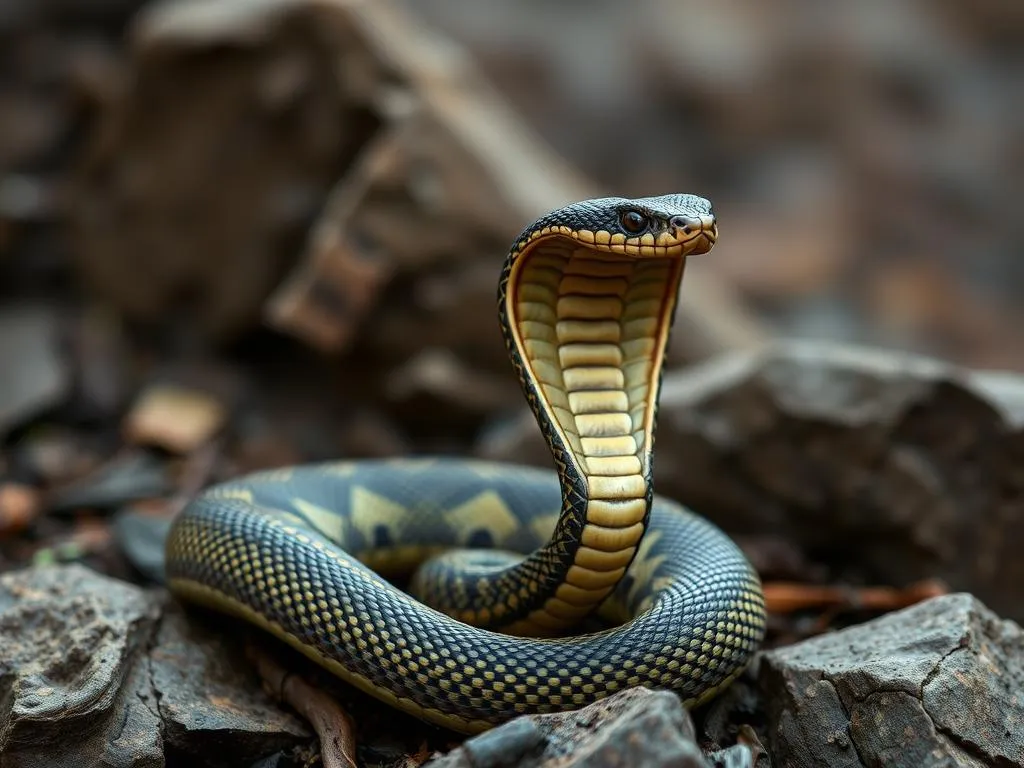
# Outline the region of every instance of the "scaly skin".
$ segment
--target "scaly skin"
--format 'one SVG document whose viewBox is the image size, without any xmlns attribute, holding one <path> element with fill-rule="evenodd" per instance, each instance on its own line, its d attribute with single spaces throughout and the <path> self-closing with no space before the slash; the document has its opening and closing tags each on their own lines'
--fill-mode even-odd
<svg viewBox="0 0 1024 768">
<path fill-rule="evenodd" d="M 610 198 L 573 204 L 539 219 L 517 239 L 502 269 L 498 293 L 499 318 L 512 364 L 554 457 L 556 474 L 509 465 L 438 459 L 345 463 L 284 469 L 214 487 L 191 504 L 174 523 L 167 545 L 168 583 L 177 595 L 241 617 L 261 626 L 357 687 L 421 719 L 466 732 L 479 731 L 523 713 L 572 710 L 637 684 L 676 691 L 689 706 L 711 697 L 740 673 L 763 638 L 766 614 L 758 577 L 740 551 L 722 532 L 671 501 L 654 497 L 651 479 L 658 389 L 685 256 L 710 250 L 718 234 L 710 204 L 698 196 L 674 195 L 637 200 Z M 623 622 L 607 631 L 566 637 L 579 621 L 597 609 Z M 429 607 L 380 578 L 370 567 L 386 577 L 416 573 L 412 584 Z"/>
</svg>

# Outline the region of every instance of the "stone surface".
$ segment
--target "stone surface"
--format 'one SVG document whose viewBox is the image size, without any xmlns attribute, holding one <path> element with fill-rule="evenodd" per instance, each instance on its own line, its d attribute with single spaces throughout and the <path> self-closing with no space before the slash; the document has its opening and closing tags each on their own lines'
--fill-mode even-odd
<svg viewBox="0 0 1024 768">
<path fill-rule="evenodd" d="M 59 353 L 59 326 L 57 313 L 44 306 L 35 305 L 6 306 L 0 312 L 0 385 L 0 438 L 15 426 L 27 421 L 42 411 L 59 403 L 70 391 L 70 370 Z"/>
<path fill-rule="evenodd" d="M 122 455 L 84 476 L 53 491 L 47 498 L 47 509 L 51 512 L 72 514 L 83 509 L 109 510 L 142 499 L 158 498 L 173 491 L 172 479 L 165 463 L 154 455 L 140 450 L 130 449 Z"/>
<path fill-rule="evenodd" d="M 775 766 L 1017 766 L 1024 761 L 1024 631 L 1012 621 L 1000 619 L 971 595 L 958 594 L 934 599 L 868 623 L 761 654 L 749 673 L 703 713 L 706 756 L 696 742 L 693 723 L 675 695 L 636 688 L 574 713 L 525 717 L 470 739 L 430 763 L 431 768 L 569 768 L 575 766 L 672 767 L 758 764 L 760 746 L 750 724 L 761 732 Z M 26 570 L 0 577 L 0 683 L 8 705 L 0 719 L 1 766 L 99 765 L 156 768 L 166 765 L 247 766 L 316 742 L 306 727 L 264 693 L 241 649 L 241 636 L 217 621 L 196 621 L 158 591 L 146 591 L 77 566 Z M 357 722 L 367 714 L 355 703 Z"/>
<path fill-rule="evenodd" d="M 252 665 L 246 660 L 238 641 L 239 633 L 218 632 L 208 624 L 191 621 L 176 604 L 168 606 L 151 652 L 153 685 L 160 695 L 160 709 L 167 752 L 196 765 L 205 762 L 217 765 L 228 759 L 239 765 L 248 765 L 260 758 L 310 739 L 310 731 L 297 718 L 275 703 L 263 692 Z"/>
<path fill-rule="evenodd" d="M 467 740 L 461 747 L 428 763 L 427 768 L 604 768 L 707 768 L 707 764 L 696 741 L 692 721 L 676 696 L 668 691 L 653 692 L 643 688 L 628 690 L 575 712 L 524 717 Z"/>
<path fill-rule="evenodd" d="M 296 3 L 151 3 L 131 25 L 131 62 L 122 88 L 101 113 L 73 182 L 78 193 L 71 215 L 76 260 L 87 287 L 129 317 L 148 322 L 173 314 L 184 327 L 205 338 L 226 338 L 258 322 L 261 303 L 289 268 L 338 173 L 348 164 L 378 121 L 363 103 L 348 97 L 335 78 L 339 41 L 319 25 L 315 13 L 290 14 Z"/>
<path fill-rule="evenodd" d="M 104 763 L 111 766 L 139 768 L 162 765 L 162 743 L 157 696 L 150 684 L 146 662 L 146 646 L 160 614 L 158 604 L 142 590 L 74 566 L 12 573 L 0 577 L 0 674 L 6 705 L 0 721 L 0 749 L 5 766 L 82 765 Z"/>
<path fill-rule="evenodd" d="M 731 355 L 665 378 L 659 416 L 656 490 L 681 500 L 735 534 L 776 536 L 797 544 L 812 560 L 827 564 L 832 578 L 850 583 L 872 582 L 900 586 L 929 577 L 943 579 L 955 590 L 971 592 L 1008 618 L 1024 619 L 1019 587 L 1024 581 L 1024 561 L 1017 556 L 1017 542 L 1024 540 L 1024 475 L 1019 457 L 1024 454 L 1024 376 L 971 371 L 922 357 L 833 344 L 792 342 L 778 344 L 758 353 Z"/>
<path fill-rule="evenodd" d="M 1024 629 L 1011 621 L 1000 619 L 971 595 L 957 594 L 933 599 L 874 621 L 763 654 L 759 676 L 762 698 L 769 719 L 768 738 L 776 766 L 909 766 L 915 768 L 938 766 L 1019 766 L 1024 762 Z"/>
<path fill-rule="evenodd" d="M 13 572 L 0 577 L 0 687 L 5 705 L 0 716 L 0 763 L 3 767 L 104 765 L 110 768 L 158 768 L 175 759 L 196 766 L 245 766 L 280 750 L 309 742 L 310 734 L 299 721 L 271 702 L 237 649 L 213 631 L 192 625 L 159 591 L 147 591 L 76 565 Z"/>
</svg>

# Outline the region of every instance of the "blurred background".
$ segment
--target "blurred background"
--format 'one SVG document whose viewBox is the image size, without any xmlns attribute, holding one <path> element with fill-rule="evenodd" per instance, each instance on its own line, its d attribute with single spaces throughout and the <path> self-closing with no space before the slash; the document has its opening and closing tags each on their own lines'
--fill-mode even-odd
<svg viewBox="0 0 1024 768">
<path fill-rule="evenodd" d="M 497 330 L 494 295 L 499 266 L 517 231 L 544 211 L 580 197 L 694 192 L 714 201 L 723 236 L 712 255 L 689 264 L 671 362 L 676 367 L 782 336 L 810 337 L 929 354 L 977 368 L 1024 369 L 1020 292 L 1024 281 L 1024 5 L 1015 0 L 859 0 L 721 0 L 715 3 L 503 0 L 376 3 L 290 0 L 145 3 L 123 0 L 1 0 L 0 5 L 0 441 L 0 503 L 15 520 L 34 518 L 40 510 L 75 510 L 79 546 L 108 535 L 82 511 L 119 508 L 130 501 L 183 498 L 208 482 L 259 467 L 326 458 L 434 451 L 488 455 L 524 409 Z M 44 551 L 40 538 L 4 546 L 12 561 Z"/>
<path fill-rule="evenodd" d="M 632 5 L 610 2 L 560 4 L 492 2 L 467 6 L 454 0 L 410 3 L 468 48 L 526 121 L 569 160 L 605 187 L 630 195 L 683 187 L 714 199 L 724 235 L 714 257 L 690 271 L 716 270 L 771 333 L 856 341 L 933 353 L 977 366 L 1021 367 L 1024 350 L 1009 330 L 1019 324 L 1024 220 L 1018 214 L 1024 176 L 1024 8 L 1010 1 L 992 0 L 976 4 L 876 0 L 854 3 L 789 0 L 686 3 L 658 0 Z"/>
</svg>

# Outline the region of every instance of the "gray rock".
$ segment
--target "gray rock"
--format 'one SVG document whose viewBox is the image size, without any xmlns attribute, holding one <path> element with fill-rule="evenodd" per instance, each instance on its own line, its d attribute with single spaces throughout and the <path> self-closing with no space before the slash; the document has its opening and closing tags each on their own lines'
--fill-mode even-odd
<svg viewBox="0 0 1024 768">
<path fill-rule="evenodd" d="M 24 305 L 0 309 L 0 370 L 4 371 L 0 379 L 0 435 L 62 401 L 69 393 L 71 384 L 69 371 L 58 350 L 59 325 L 57 312 L 48 307 L 39 305 Z"/>
<path fill-rule="evenodd" d="M 237 649 L 220 636 L 192 625 L 159 591 L 147 591 L 76 565 L 31 569 L 0 576 L 0 693 L 5 703 L 0 716 L 0 763 L 4 768 L 101 765 L 111 768 L 160 768 L 169 756 L 187 756 L 189 765 L 247 765 L 278 750 L 308 743 L 311 735 L 299 721 L 271 703 Z"/>
<path fill-rule="evenodd" d="M 96 24 L 109 23 L 123 20 L 137 7 L 143 3 L 139 0 L 89 0 L 83 3 L 76 0 L 55 0 L 28 4 L 17 2 L 0 2 L 0 33 L 7 35 L 23 34 L 26 29 L 53 27 L 71 21 L 86 22 Z"/>
<path fill-rule="evenodd" d="M 467 740 L 461 747 L 427 764 L 426 768 L 593 768 L 708 768 L 697 742 L 692 721 L 676 695 L 663 691 L 655 692 L 640 688 L 626 691 L 575 712 L 523 717 Z"/>
<path fill-rule="evenodd" d="M 150 499 L 171 493 L 174 488 L 166 463 L 152 454 L 141 451 L 134 451 L 118 458 L 81 479 L 57 490 L 48 497 L 47 510 L 53 513 L 73 513 L 85 508 L 106 510 L 143 499 Z"/>
<path fill-rule="evenodd" d="M 770 724 L 770 748 L 776 765 L 787 766 L 1011 766 L 1024 764 L 1024 630 L 1013 622 L 1000 619 L 970 594 L 956 594 L 931 600 L 874 621 L 763 654 L 760 666 L 760 687 Z"/>
<path fill-rule="evenodd" d="M 903 585 L 926 578 L 941 578 L 955 590 L 971 592 L 1009 619 L 1024 620 L 1019 584 L 1024 583 L 1024 561 L 1016 551 L 1024 536 L 1024 377 L 1009 374 L 979 373 L 910 355 L 831 344 L 789 342 L 758 352 L 727 356 L 665 377 L 659 414 L 655 486 L 658 492 L 677 498 L 734 534 L 774 536 L 793 543 L 812 560 L 828 564 L 832 580 Z"/>
<path fill-rule="evenodd" d="M 205 623 L 191 621 L 176 604 L 167 607 L 151 654 L 153 685 L 159 694 L 166 746 L 169 753 L 187 757 L 189 766 L 212 760 L 212 765 L 222 765 L 229 757 L 232 765 L 249 765 L 262 757 L 310 740 L 313 736 L 302 722 L 269 699 L 260 686 L 254 670 L 235 640 L 239 636 L 214 631 Z"/>
<path fill-rule="evenodd" d="M 8 705 L 0 716 L 0 752 L 4 757 L 4 766 L 82 765 L 99 764 L 137 768 L 162 765 L 162 742 L 156 696 L 150 686 L 145 663 L 146 646 L 159 616 L 158 602 L 138 588 L 100 576 L 76 565 L 63 568 L 43 568 L 0 576 L 0 679 Z"/>
</svg>

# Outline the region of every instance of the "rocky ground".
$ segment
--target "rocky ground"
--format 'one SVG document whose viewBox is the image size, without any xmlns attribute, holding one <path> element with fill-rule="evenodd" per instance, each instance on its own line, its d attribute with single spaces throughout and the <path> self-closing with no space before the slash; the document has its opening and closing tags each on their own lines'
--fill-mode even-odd
<svg viewBox="0 0 1024 768">
<path fill-rule="evenodd" d="M 655 1 L 642 17 L 602 1 L 582 16 L 577 6 L 493 2 L 486 11 L 438 0 L 408 5 L 338 1 L 30 3 L 0 0 L 0 702 L 0 766 L 229 766 L 273 768 L 314 765 L 417 766 L 1024 766 L 1024 565 L 1016 554 L 1024 533 L 1024 376 L 992 369 L 1024 369 L 1016 328 L 1020 242 L 1020 56 L 1024 19 L 1015 3 L 889 3 L 733 2 L 698 12 Z M 169 520 L 198 489 L 247 471 L 321 459 L 435 452 L 549 466 L 550 459 L 509 369 L 493 312 L 497 266 L 518 228 L 548 208 L 605 191 L 641 194 L 682 187 L 714 198 L 724 237 L 712 256 L 689 266 L 661 400 L 656 469 L 657 492 L 682 500 L 733 534 L 762 574 L 772 616 L 766 647 L 740 681 L 706 708 L 687 714 L 671 694 L 635 690 L 569 716 L 525 718 L 469 740 L 412 721 L 347 688 L 262 636 L 221 618 L 184 610 L 162 589 L 162 539 Z M 420 14 L 453 39 L 424 29 Z"/>
</svg>

